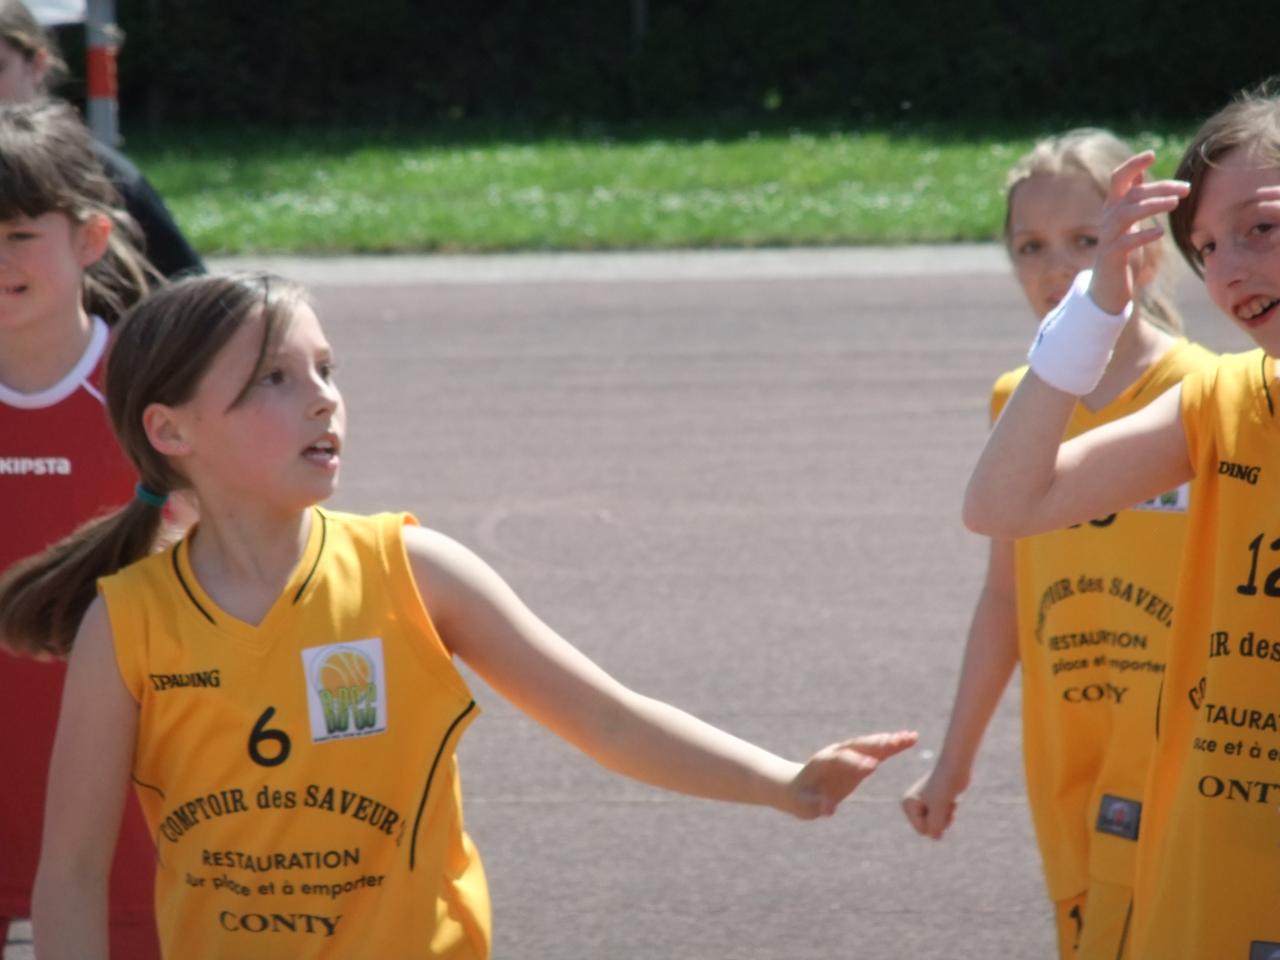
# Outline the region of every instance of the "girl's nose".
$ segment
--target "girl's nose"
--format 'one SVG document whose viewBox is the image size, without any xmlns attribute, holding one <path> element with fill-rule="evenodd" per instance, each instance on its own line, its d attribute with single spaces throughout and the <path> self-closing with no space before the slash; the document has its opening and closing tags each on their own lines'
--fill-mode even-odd
<svg viewBox="0 0 1280 960">
<path fill-rule="evenodd" d="M 341 401 L 341 395 L 335 383 L 330 379 L 316 377 L 313 381 L 315 385 L 315 392 L 312 403 L 312 415 L 319 417 L 328 415 L 337 408 Z"/>
<path fill-rule="evenodd" d="M 1064 276 L 1072 278 L 1079 272 L 1079 267 L 1076 261 L 1068 251 L 1055 247 L 1050 250 L 1047 260 L 1047 270 L 1055 276 Z"/>
</svg>

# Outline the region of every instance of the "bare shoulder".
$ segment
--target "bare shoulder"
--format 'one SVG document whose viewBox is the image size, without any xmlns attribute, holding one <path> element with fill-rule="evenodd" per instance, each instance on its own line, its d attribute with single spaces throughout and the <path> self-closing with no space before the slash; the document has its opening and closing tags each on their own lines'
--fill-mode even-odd
<svg viewBox="0 0 1280 960">
<path fill-rule="evenodd" d="M 123 792 L 135 744 L 140 707 L 127 686 L 116 658 L 111 622 L 105 602 L 98 596 L 90 606 L 80 625 L 69 659 L 54 750 L 51 760 L 50 791 L 52 795 L 55 774 L 67 782 L 73 782 L 92 767 L 97 775 L 116 777 Z"/>
<path fill-rule="evenodd" d="M 483 599 L 493 603 L 510 592 L 505 583 L 489 565 L 465 545 L 443 533 L 427 527 L 404 527 L 404 542 L 412 574 L 422 598 L 437 620 L 448 621 L 453 614 L 472 612 L 476 602 Z"/>
<path fill-rule="evenodd" d="M 89 606 L 78 630 L 69 659 L 66 684 L 68 689 L 75 691 L 75 695 L 92 699 L 105 698 L 137 706 L 127 689 L 116 658 L 113 631 L 106 604 L 102 596 L 97 596 Z"/>
<path fill-rule="evenodd" d="M 441 532 L 429 528 L 417 526 L 406 526 L 403 530 L 404 545 L 415 579 L 432 581 L 466 576 L 476 565 L 483 566 L 483 562 L 473 552 L 458 541 Z"/>
<path fill-rule="evenodd" d="M 110 657 L 114 662 L 112 628 L 105 600 L 100 594 L 92 601 L 85 614 L 78 629 L 70 657 L 72 663 L 78 658 L 82 659 L 104 657 Z"/>
</svg>

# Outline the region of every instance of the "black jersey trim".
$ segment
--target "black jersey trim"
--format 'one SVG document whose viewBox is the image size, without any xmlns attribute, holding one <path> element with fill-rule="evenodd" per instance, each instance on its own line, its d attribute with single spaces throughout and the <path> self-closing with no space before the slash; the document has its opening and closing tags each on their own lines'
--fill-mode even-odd
<svg viewBox="0 0 1280 960">
<path fill-rule="evenodd" d="M 1133 907 L 1133 900 L 1131 896 L 1128 907 L 1124 924 L 1116 953 L 1116 960 L 1120 960 L 1124 955 L 1132 917 Z"/>
<path fill-rule="evenodd" d="M 191 602 L 210 624 L 217 625 L 215 620 L 210 614 L 199 602 L 186 581 L 180 568 L 178 557 L 179 544 L 174 547 L 171 553 L 171 558 L 174 571 L 184 591 Z"/>
<path fill-rule="evenodd" d="M 165 798 L 165 792 L 158 787 L 152 784 L 141 781 L 131 771 L 130 778 L 133 783 L 139 786 L 155 792 L 163 801 Z M 163 861 L 160 854 L 161 846 L 161 835 L 158 827 L 153 839 L 156 864 L 163 866 Z"/>
<path fill-rule="evenodd" d="M 1159 741 L 1160 735 L 1160 712 L 1162 704 L 1164 677 L 1162 676 L 1158 686 L 1156 707 L 1154 721 L 1155 735 L 1155 739 Z"/>
<path fill-rule="evenodd" d="M 137 784 L 139 786 L 153 791 L 160 796 L 161 799 L 165 799 L 165 792 L 158 787 L 152 784 L 141 781 L 131 773 L 130 777 L 133 783 Z"/>
<path fill-rule="evenodd" d="M 449 741 L 460 724 L 474 709 L 476 705 L 474 699 L 466 707 L 452 722 L 442 739 L 431 766 L 417 812 L 411 837 L 409 856 L 409 869 L 414 870 L 416 855 L 416 841 L 429 792 L 441 758 Z"/>
<path fill-rule="evenodd" d="M 1261 369 L 1262 381 L 1269 412 L 1274 418 L 1275 414 L 1275 408 L 1266 373 L 1266 365 L 1267 355 L 1264 351 L 1261 361 Z"/>
<path fill-rule="evenodd" d="M 305 579 L 298 589 L 292 601 L 296 606 L 314 576 L 324 552 L 327 536 L 327 520 L 323 511 L 316 509 L 315 513 L 319 517 L 321 525 L 321 537 L 315 560 Z"/>
</svg>

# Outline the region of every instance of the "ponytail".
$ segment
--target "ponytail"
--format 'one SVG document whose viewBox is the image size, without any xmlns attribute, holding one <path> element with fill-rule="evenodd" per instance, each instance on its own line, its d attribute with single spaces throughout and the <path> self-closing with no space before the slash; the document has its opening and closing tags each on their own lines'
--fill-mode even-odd
<svg viewBox="0 0 1280 960">
<path fill-rule="evenodd" d="M 190 277 L 160 288 L 129 309 L 119 321 L 106 367 L 105 394 L 112 427 L 125 453 L 142 479 L 137 496 L 119 510 L 92 521 L 35 557 L 19 562 L 0 577 L 0 641 L 26 653 L 64 655 L 69 651 L 83 615 L 94 600 L 97 580 L 147 556 L 162 543 L 162 504 L 167 493 L 191 486 L 174 464 L 153 447 L 143 422 L 146 409 L 153 403 L 178 408 L 190 400 L 211 363 L 239 328 L 259 317 L 263 327 L 259 364 L 273 340 L 306 296 L 301 286 L 264 275 Z M 255 382 L 260 374 L 257 368 L 246 382 Z"/>
<path fill-rule="evenodd" d="M 1174 336 L 1182 336 L 1185 331 L 1183 320 L 1168 291 L 1169 284 L 1167 272 L 1161 269 L 1167 257 L 1172 255 L 1173 246 L 1167 232 L 1156 242 L 1148 244 L 1143 250 L 1144 267 L 1141 272 L 1149 276 L 1149 282 L 1142 285 L 1135 285 L 1134 298 L 1135 313 L 1145 321 Z M 1163 218 L 1158 218 L 1156 222 L 1163 222 Z"/>
<path fill-rule="evenodd" d="M 70 650 L 81 621 L 96 594 L 96 581 L 149 554 L 160 530 L 162 510 L 135 498 L 122 508 L 84 524 L 72 534 L 41 553 L 18 562 L 0 577 L 0 635 L 6 645 L 21 653 L 65 656 Z"/>
<path fill-rule="evenodd" d="M 1135 308 L 1142 318 L 1170 334 L 1183 335 L 1186 330 L 1181 315 L 1174 305 L 1172 300 L 1165 292 L 1149 287 L 1141 287 L 1136 290 L 1135 299 Z"/>
</svg>

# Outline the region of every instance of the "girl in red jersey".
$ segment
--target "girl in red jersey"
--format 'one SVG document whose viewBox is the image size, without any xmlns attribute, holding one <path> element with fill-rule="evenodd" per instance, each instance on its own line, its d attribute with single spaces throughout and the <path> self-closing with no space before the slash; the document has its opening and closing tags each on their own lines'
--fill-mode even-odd
<svg viewBox="0 0 1280 960">
<path fill-rule="evenodd" d="M 828 815 L 883 761 L 915 743 L 913 732 L 886 733 L 830 744 L 803 763 L 791 762 L 620 684 L 535 616 L 491 568 L 465 547 L 401 514 L 360 517 L 319 507 L 335 491 L 346 434 L 344 402 L 333 378 L 334 357 L 317 318 L 296 287 L 268 277 L 184 279 L 148 297 L 122 320 L 106 374 L 108 408 L 118 436 L 142 477 L 138 499 L 0 579 L 0 628 L 35 649 L 73 650 L 49 785 L 48 813 L 36 893 L 35 933 L 42 960 L 101 960 L 104 952 L 103 887 L 115 813 L 133 782 L 158 841 L 157 910 L 164 955 L 175 960 L 424 957 L 481 960 L 489 955 L 490 905 L 480 861 L 464 829 L 455 750 L 477 710 L 454 659 L 461 660 L 515 706 L 613 772 L 684 794 L 771 807 L 805 820 Z M 145 557 L 165 494 L 190 487 L 198 493 L 201 521 L 178 545 Z M 260 870 L 291 864 L 274 884 Z M 327 845 L 334 857 L 310 857 Z"/>
<path fill-rule="evenodd" d="M 117 446 L 103 409 L 102 374 L 110 324 L 147 289 L 151 272 L 121 229 L 114 190 L 95 159 L 86 129 L 69 107 L 47 102 L 0 108 L 0 527 L 0 570 L 66 536 L 86 520 L 131 497 L 136 476 Z M 47 773 L 65 671 L 64 663 L 46 658 L 44 662 L 0 650 L 0 768 L 5 771 L 5 787 L 0 792 L 0 942 L 12 918 L 28 916 L 38 853 Z M 158 956 L 150 894 L 154 852 L 135 804 L 129 806 L 112 881 L 112 956 L 132 960 Z"/>
</svg>

